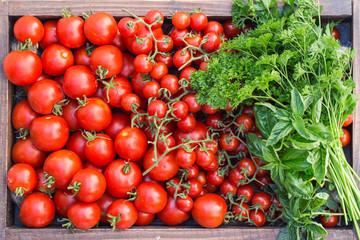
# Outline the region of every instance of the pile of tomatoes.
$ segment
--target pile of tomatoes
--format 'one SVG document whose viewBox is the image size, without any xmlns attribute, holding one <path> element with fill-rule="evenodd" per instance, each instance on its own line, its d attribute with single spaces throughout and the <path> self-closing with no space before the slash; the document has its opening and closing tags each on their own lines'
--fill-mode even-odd
<svg viewBox="0 0 360 240">
<path fill-rule="evenodd" d="M 134 225 L 149 225 L 156 215 L 165 225 L 178 225 L 192 217 L 202 226 L 210 228 L 216 227 L 225 222 L 238 222 L 245 221 L 260 227 L 267 221 L 273 222 L 281 218 L 281 205 L 269 187 L 272 182 L 268 171 L 259 168 L 264 164 L 257 159 L 251 158 L 245 144 L 245 134 L 252 131 L 261 136 L 255 125 L 252 106 L 244 106 L 233 110 L 231 104 L 224 110 L 214 109 L 207 105 L 202 106 L 196 102 L 195 92 L 191 90 L 190 74 L 198 69 L 206 71 L 206 62 L 221 46 L 224 41 L 239 34 L 245 34 L 250 27 L 239 29 L 233 26 L 230 21 L 223 23 L 208 20 L 205 14 L 196 11 L 190 15 L 184 12 L 177 12 L 172 17 L 172 23 L 164 34 L 163 29 L 164 18 L 161 12 L 152 9 L 142 19 L 125 10 L 132 17 L 124 17 L 118 22 L 109 14 L 102 12 L 84 16 L 85 20 L 63 9 L 61 20 L 51 20 L 43 23 L 33 16 L 24 16 L 18 19 L 14 26 L 15 37 L 20 43 L 17 51 L 9 52 L 4 61 L 4 71 L 9 81 L 23 88 L 27 97 L 17 102 L 12 112 L 12 122 L 19 138 L 12 148 L 13 165 L 7 175 L 8 188 L 18 197 L 24 196 L 20 209 L 20 219 L 24 225 L 35 228 L 44 227 L 52 222 L 56 213 L 63 218 L 58 220 L 67 228 L 89 229 L 102 222 L 118 229 L 126 229 Z"/>
</svg>

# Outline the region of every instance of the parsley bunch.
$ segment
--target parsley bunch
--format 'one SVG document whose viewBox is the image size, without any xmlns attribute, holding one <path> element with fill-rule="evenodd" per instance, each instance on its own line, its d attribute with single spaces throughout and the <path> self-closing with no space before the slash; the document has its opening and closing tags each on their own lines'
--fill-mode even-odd
<svg viewBox="0 0 360 240">
<path fill-rule="evenodd" d="M 315 239 L 315 235 L 327 235 L 326 230 L 313 219 L 319 215 L 332 215 L 326 209 L 338 210 L 337 205 L 332 196 L 336 194 L 341 204 L 345 222 L 354 221 L 358 237 L 360 233 L 357 222 L 360 218 L 360 193 L 354 178 L 360 179 L 347 162 L 339 139 L 342 134 L 342 124 L 346 118 L 355 108 L 357 96 L 352 94 L 355 84 L 352 78 L 352 61 L 356 50 L 344 49 L 332 36 L 333 23 L 322 26 L 320 16 L 321 8 L 315 5 L 314 0 L 285 0 L 283 8 L 277 8 L 278 0 L 257 0 L 253 1 L 237 0 L 233 4 L 233 23 L 243 28 L 246 20 L 257 26 L 244 35 L 240 35 L 224 44 L 218 55 L 213 56 L 207 66 L 207 71 L 198 71 L 191 76 L 191 85 L 196 90 L 199 103 L 208 104 L 215 108 L 225 108 L 230 100 L 233 107 L 256 100 L 254 108 L 256 123 L 263 136 L 264 140 L 251 133 L 247 135 L 247 145 L 252 154 L 264 160 L 267 164 L 264 168 L 270 170 L 272 179 L 276 184 L 275 188 L 285 213 L 288 228 L 279 235 L 279 239 L 303 239 L 305 233 L 308 239 Z"/>
</svg>

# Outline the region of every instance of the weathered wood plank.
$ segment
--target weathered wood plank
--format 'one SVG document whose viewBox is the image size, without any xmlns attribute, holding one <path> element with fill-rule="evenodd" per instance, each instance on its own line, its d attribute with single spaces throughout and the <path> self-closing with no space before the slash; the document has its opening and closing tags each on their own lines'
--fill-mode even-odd
<svg viewBox="0 0 360 240">
<path fill-rule="evenodd" d="M 118 1 L 106 1 L 96 0 L 80 1 L 46 0 L 37 1 L 31 0 L 9 0 L 9 15 L 14 16 L 30 15 L 45 16 L 59 16 L 61 10 L 65 5 L 70 6 L 71 3 L 74 15 L 79 15 L 84 11 L 88 11 L 90 4 L 95 12 L 105 11 L 115 16 L 123 16 L 128 15 L 121 11 L 122 8 L 126 8 L 139 15 L 143 15 L 151 9 L 159 9 L 164 15 L 169 16 L 171 11 L 175 11 L 184 10 L 190 12 L 196 7 L 200 7 L 205 14 L 209 16 L 231 16 L 231 4 L 232 0 L 213 1 L 203 0 L 151 0 L 147 1 L 141 0 L 126 1 L 122 0 Z M 352 7 L 351 0 L 341 0 L 341 4 L 338 0 L 320 0 L 320 2 L 324 7 L 322 15 L 325 17 L 343 18 L 352 16 Z"/>
<path fill-rule="evenodd" d="M 68 232 L 64 229 L 57 229 L 53 228 L 41 229 L 13 228 L 7 228 L 6 233 L 7 239 L 16 240 L 31 240 L 52 239 L 61 238 L 62 240 L 73 239 L 85 239 L 89 240 L 108 239 L 153 239 L 210 239 L 245 240 L 249 239 L 274 240 L 280 231 L 280 228 L 270 227 L 257 228 L 253 227 L 223 227 L 212 229 L 208 229 L 192 227 L 183 227 L 150 226 L 146 227 L 133 227 L 124 231 L 113 231 L 109 228 L 102 228 L 85 231 L 76 230 L 74 234 Z M 347 240 L 355 238 L 352 229 L 329 229 L 326 239 Z"/>
</svg>

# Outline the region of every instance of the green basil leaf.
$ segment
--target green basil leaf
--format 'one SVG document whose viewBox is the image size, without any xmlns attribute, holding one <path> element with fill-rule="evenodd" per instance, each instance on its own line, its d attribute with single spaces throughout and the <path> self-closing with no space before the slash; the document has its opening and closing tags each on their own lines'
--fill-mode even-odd
<svg viewBox="0 0 360 240">
<path fill-rule="evenodd" d="M 314 98 L 314 96 L 313 95 L 309 95 L 305 97 L 304 98 L 304 106 L 305 112 L 309 106 L 313 104 Z"/>
<path fill-rule="evenodd" d="M 328 189 L 322 188 L 319 192 L 328 194 L 329 197 L 328 198 L 325 204 L 326 207 L 334 211 L 337 211 L 339 207 L 338 208 L 338 204 L 335 200 L 331 194 L 331 193 Z"/>
<path fill-rule="evenodd" d="M 303 119 L 299 116 L 295 116 L 295 118 L 293 122 L 293 125 L 298 134 L 302 136 L 303 138 L 308 139 L 310 138 L 310 136 L 306 128 L 305 127 L 305 123 Z"/>
<path fill-rule="evenodd" d="M 309 140 L 325 142 L 331 142 L 332 140 L 332 136 L 329 130 L 321 123 L 316 123 L 312 124 L 307 127 L 307 131 L 309 135 Z"/>
<path fill-rule="evenodd" d="M 323 97 L 321 97 L 316 103 L 313 107 L 312 114 L 312 118 L 313 122 L 318 123 L 319 123 L 321 115 L 322 109 Z"/>
<path fill-rule="evenodd" d="M 320 148 L 313 152 L 313 162 L 312 166 L 314 174 L 315 177 L 317 182 L 322 186 L 324 185 L 325 178 L 326 172 L 327 174 L 327 169 L 329 162 L 329 153 L 327 149 Z"/>
<path fill-rule="evenodd" d="M 298 134 L 294 134 L 289 140 L 290 140 L 294 148 L 299 149 L 307 150 L 311 150 L 319 147 L 320 146 L 320 142 L 318 141 L 314 141 L 308 140 L 304 138 Z"/>
<path fill-rule="evenodd" d="M 312 166 L 311 165 L 308 161 L 308 157 L 309 155 L 307 151 L 306 150 L 302 150 L 291 148 L 289 149 L 288 149 L 281 155 L 280 159 L 282 160 L 282 164 L 288 167 L 293 171 L 304 171 L 308 168 Z"/>
<path fill-rule="evenodd" d="M 306 199 L 311 199 L 313 191 L 313 187 L 311 183 L 312 182 L 304 182 L 302 178 L 300 177 L 298 172 L 286 171 L 285 174 L 285 178 L 286 178 L 284 182 L 285 187 L 288 191 L 291 194 L 295 197 L 298 197 Z"/>
<path fill-rule="evenodd" d="M 277 162 L 279 158 L 278 157 L 274 149 L 272 148 L 274 147 L 262 145 L 262 155 L 264 160 L 268 163 L 273 162 Z"/>
<path fill-rule="evenodd" d="M 262 159 L 263 159 L 262 148 L 262 139 L 258 137 L 258 136 L 253 133 L 248 133 L 246 137 L 247 139 L 247 140 L 246 144 L 249 151 L 254 155 Z"/>
<path fill-rule="evenodd" d="M 312 221 L 312 222 L 306 225 L 305 224 L 305 228 L 309 231 L 313 232 L 314 234 L 321 235 L 327 235 L 327 232 L 323 226 L 319 223 Z"/>
<path fill-rule="evenodd" d="M 260 105 L 255 105 L 254 108 L 254 113 L 255 117 L 256 125 L 257 126 L 264 137 L 266 140 L 270 135 L 272 130 L 276 123 L 276 119 L 274 117 L 274 111 L 270 108 L 268 106 Z"/>
<path fill-rule="evenodd" d="M 300 211 L 301 212 L 305 211 L 309 205 L 311 201 L 311 199 L 302 199 L 302 197 L 299 201 L 299 205 Z"/>
<path fill-rule="evenodd" d="M 291 92 L 291 109 L 292 111 L 295 115 L 296 116 L 302 117 L 304 115 L 305 107 L 303 99 L 301 95 L 297 89 L 293 88 Z"/>
<path fill-rule="evenodd" d="M 326 203 L 329 197 L 329 194 L 328 194 L 324 192 L 320 192 L 316 194 L 315 195 L 314 197 L 315 199 L 312 204 L 311 209 L 312 210 L 314 211 L 318 209 Z"/>
<path fill-rule="evenodd" d="M 286 227 L 284 227 L 284 229 L 283 227 L 278 235 L 276 240 L 291 240 L 291 237 L 289 233 L 288 232 Z"/>
<path fill-rule="evenodd" d="M 289 121 L 290 121 L 291 115 L 291 113 L 283 109 L 279 109 L 275 112 L 275 116 L 278 120 Z"/>
<path fill-rule="evenodd" d="M 268 139 L 266 143 L 267 146 L 273 145 L 275 144 L 281 139 L 288 135 L 293 129 L 291 122 L 286 121 L 282 121 L 280 122 L 279 122 L 274 126 Z"/>
</svg>

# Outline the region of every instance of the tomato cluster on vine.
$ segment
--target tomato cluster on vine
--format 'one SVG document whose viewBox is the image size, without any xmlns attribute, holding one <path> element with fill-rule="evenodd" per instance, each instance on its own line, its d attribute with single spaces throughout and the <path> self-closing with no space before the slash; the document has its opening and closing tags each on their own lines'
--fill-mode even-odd
<svg viewBox="0 0 360 240">
<path fill-rule="evenodd" d="M 207 16 L 196 9 L 194 13 L 178 12 L 171 17 L 172 24 L 164 33 L 162 28 L 165 19 L 161 11 L 151 10 L 142 18 L 124 9 L 131 16 L 122 18 L 118 22 L 109 14 L 101 12 L 79 17 L 63 8 L 61 19 L 42 22 L 31 16 L 24 16 L 17 20 L 14 26 L 15 37 L 20 43 L 17 50 L 8 54 L 4 61 L 4 73 L 11 83 L 22 87 L 27 97 L 17 102 L 12 112 L 12 123 L 19 139 L 12 148 L 12 159 L 14 163 L 7 175 L 7 183 L 10 190 L 18 197 L 24 196 L 20 209 L 20 220 L 28 227 L 45 227 L 53 221 L 56 212 L 61 218 L 57 219 L 67 228 L 89 229 L 102 222 L 118 229 L 126 229 L 135 224 L 140 226 L 150 224 L 156 216 L 166 225 L 179 225 L 192 217 L 202 226 L 212 228 L 231 221 L 247 221 L 252 224 L 258 226 L 281 219 L 282 213 L 280 203 L 269 186 L 272 182 L 268 171 L 260 168 L 263 164 L 260 160 L 252 157 L 246 147 L 246 132 L 253 132 L 261 136 L 255 124 L 252 106 L 244 106 L 232 109 L 231 104 L 224 110 L 216 109 L 197 103 L 196 94 L 191 88 L 191 73 L 199 70 L 206 70 L 206 63 L 227 39 L 247 32 L 250 26 L 240 30 L 227 21 L 223 25 L 216 21 L 208 21 Z"/>
</svg>

